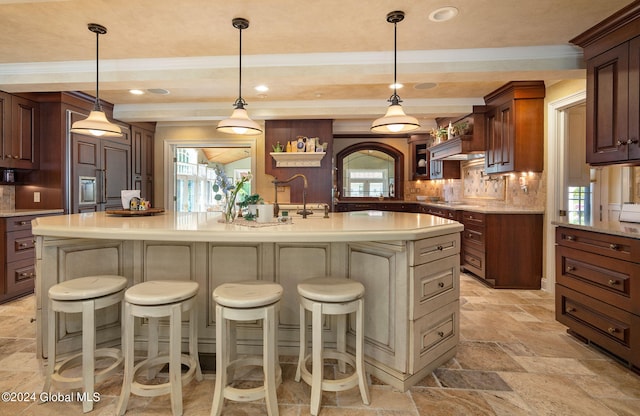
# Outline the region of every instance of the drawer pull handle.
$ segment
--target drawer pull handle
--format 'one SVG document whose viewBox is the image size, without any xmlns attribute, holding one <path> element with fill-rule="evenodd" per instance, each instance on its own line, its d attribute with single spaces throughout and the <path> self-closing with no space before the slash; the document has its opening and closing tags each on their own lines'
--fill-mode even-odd
<svg viewBox="0 0 640 416">
<path fill-rule="evenodd" d="M 613 243 L 609 245 L 609 248 L 613 250 L 618 250 L 619 247 L 618 244 L 613 244 Z"/>
<path fill-rule="evenodd" d="M 574 241 L 575 240 L 575 236 L 571 235 L 567 235 L 566 238 L 566 240 L 570 241 Z"/>
<path fill-rule="evenodd" d="M 576 312 L 576 308 L 572 307 L 569 308 L 568 307 L 566 311 L 569 312 Z"/>
<path fill-rule="evenodd" d="M 571 272 L 575 270 L 575 267 L 573 266 L 567 266 L 566 269 L 567 272 Z"/>
<path fill-rule="evenodd" d="M 18 225 L 23 226 L 28 225 L 29 223 L 29 221 L 20 221 L 18 224 Z"/>
<path fill-rule="evenodd" d="M 444 247 L 443 249 L 443 246 L 439 245 L 441 246 L 437 246 L 437 250 L 442 251 L 443 251 Z"/>
<path fill-rule="evenodd" d="M 617 330 L 619 329 L 611 327 L 606 330 L 611 334 L 614 334 L 619 331 Z"/>
<path fill-rule="evenodd" d="M 619 284 L 619 281 L 618 280 L 614 280 L 612 279 L 608 281 L 608 283 L 610 286 L 614 286 Z"/>
<path fill-rule="evenodd" d="M 442 338 L 443 336 L 444 338 L 444 332 L 442 331 L 440 331 L 436 334 L 438 334 L 438 336 Z"/>
<path fill-rule="evenodd" d="M 438 287 L 443 288 L 445 286 L 444 283 L 445 282 L 439 282 L 438 285 Z"/>
</svg>

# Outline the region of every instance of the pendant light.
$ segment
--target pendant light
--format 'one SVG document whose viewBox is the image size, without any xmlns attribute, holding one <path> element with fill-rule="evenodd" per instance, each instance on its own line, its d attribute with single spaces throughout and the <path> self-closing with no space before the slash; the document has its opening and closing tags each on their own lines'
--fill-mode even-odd
<svg viewBox="0 0 640 416">
<path fill-rule="evenodd" d="M 401 22 L 404 18 L 404 11 L 393 11 L 388 14 L 386 18 L 387 22 L 394 24 L 394 74 L 393 93 L 387 102 L 391 103 L 384 116 L 375 120 L 371 127 L 371 132 L 382 133 L 403 133 L 415 130 L 420 127 L 418 120 L 414 117 L 406 115 L 400 104 L 402 101 L 396 92 L 397 86 L 397 23 Z"/>
<path fill-rule="evenodd" d="M 103 26 L 95 23 L 90 23 L 87 28 L 92 32 L 96 34 L 96 94 L 94 108 L 86 119 L 74 122 L 70 131 L 72 133 L 102 137 L 122 137 L 122 132 L 119 126 L 109 121 L 106 116 L 101 107 L 99 95 L 99 35 L 107 33 L 107 29 Z"/>
<path fill-rule="evenodd" d="M 242 30 L 249 28 L 249 20 L 242 18 L 233 18 L 232 23 L 233 27 L 239 30 L 239 90 L 238 97 L 234 104 L 235 108 L 230 118 L 224 119 L 218 123 L 217 130 L 222 132 L 231 134 L 252 135 L 262 134 L 262 130 L 258 123 L 250 119 L 244 107 L 247 104 L 242 97 Z"/>
</svg>

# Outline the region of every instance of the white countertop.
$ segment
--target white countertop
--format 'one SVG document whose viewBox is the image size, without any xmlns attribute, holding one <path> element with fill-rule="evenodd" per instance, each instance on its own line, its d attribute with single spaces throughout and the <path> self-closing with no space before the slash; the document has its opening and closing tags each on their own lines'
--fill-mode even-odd
<svg viewBox="0 0 640 416">
<path fill-rule="evenodd" d="M 226 224 L 218 221 L 221 217 L 221 213 L 178 213 L 169 211 L 158 215 L 139 217 L 124 217 L 109 215 L 103 212 L 44 217 L 34 220 L 32 230 L 34 235 L 54 237 L 130 240 L 227 242 L 325 242 L 414 240 L 463 231 L 463 227 L 460 223 L 426 214 L 405 213 L 374 211 L 363 211 L 344 213 L 331 213 L 329 219 L 310 216 L 306 219 L 295 218 L 292 224 L 253 227 L 235 224 Z"/>
<path fill-rule="evenodd" d="M 65 211 L 62 209 L 13 209 L 11 210 L 0 210 L 0 217 L 15 217 L 20 216 L 41 215 L 60 214 Z"/>
</svg>

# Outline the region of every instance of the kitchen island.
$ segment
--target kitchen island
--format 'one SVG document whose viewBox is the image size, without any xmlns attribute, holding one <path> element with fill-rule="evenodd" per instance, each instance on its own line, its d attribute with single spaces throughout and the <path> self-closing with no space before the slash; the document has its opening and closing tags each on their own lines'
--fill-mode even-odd
<svg viewBox="0 0 640 416">
<path fill-rule="evenodd" d="M 156 279 L 188 279 L 199 283 L 199 350 L 205 354 L 215 352 L 215 306 L 211 296 L 213 289 L 221 283 L 255 279 L 279 282 L 285 288 L 278 320 L 280 355 L 297 355 L 299 330 L 297 283 L 313 276 L 346 276 L 365 285 L 365 352 L 368 371 L 381 380 L 403 391 L 455 355 L 459 337 L 459 260 L 461 223 L 425 214 L 372 211 L 362 211 L 295 219 L 290 224 L 220 223 L 220 213 L 182 213 L 166 212 L 156 216 L 120 217 L 102 213 L 88 213 L 35 219 L 32 230 L 36 238 L 37 353 L 40 358 L 47 357 L 45 323 L 48 315 L 46 294 L 51 286 L 62 281 L 88 275 L 117 274 L 127 277 L 130 285 Z M 119 309 L 115 307 L 97 316 L 98 344 L 120 344 Z M 61 352 L 79 350 L 81 326 L 77 316 L 69 315 L 61 320 L 57 343 Z M 238 344 L 241 352 L 258 352 L 262 343 L 261 322 L 239 325 Z M 146 322 L 139 321 L 135 348 L 144 349 L 146 340 Z M 327 331 L 336 323 L 327 318 Z M 162 332 L 161 342 L 167 342 L 166 332 Z"/>
</svg>

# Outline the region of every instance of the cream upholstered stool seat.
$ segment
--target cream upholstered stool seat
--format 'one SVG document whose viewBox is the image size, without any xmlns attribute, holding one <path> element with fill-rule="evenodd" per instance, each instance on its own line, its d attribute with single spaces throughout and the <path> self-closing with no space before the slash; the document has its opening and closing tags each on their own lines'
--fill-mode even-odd
<svg viewBox="0 0 640 416">
<path fill-rule="evenodd" d="M 48 364 L 43 391 L 49 392 L 52 382 L 57 386 L 71 389 L 82 388 L 84 392 L 83 411 L 88 412 L 93 410 L 94 386 L 119 370 L 123 360 L 121 350 L 114 348 L 106 348 L 96 349 L 95 311 L 117 304 L 122 301 L 127 284 L 127 280 L 124 276 L 110 275 L 98 275 L 76 278 L 61 282 L 51 287 L 48 292 L 49 303 L 48 328 Z M 82 313 L 82 348 L 81 352 L 56 364 L 57 312 L 68 313 Z M 67 377 L 62 374 L 71 367 L 76 367 L 79 362 L 82 366 L 82 375 L 78 377 Z M 102 358 L 107 358 L 112 360 L 110 365 L 97 371 L 95 366 L 96 360 Z"/>
<path fill-rule="evenodd" d="M 276 315 L 283 292 L 282 286 L 276 283 L 255 280 L 220 284 L 213 292 L 213 299 L 216 304 L 216 378 L 211 416 L 220 416 L 225 399 L 245 402 L 265 398 L 268 416 L 278 416 L 278 407 L 276 390 L 282 379 L 277 350 L 277 328 Z M 251 356 L 237 359 L 235 322 L 263 320 L 263 352 L 262 357 Z M 230 385 L 235 369 L 249 365 L 263 367 L 264 379 L 263 385 L 255 388 L 237 388 Z"/>
<path fill-rule="evenodd" d="M 199 381 L 203 379 L 198 356 L 197 318 L 196 297 L 199 287 L 198 283 L 193 281 L 155 280 L 134 285 L 125 292 L 124 303 L 124 339 L 123 343 L 124 361 L 124 376 L 122 389 L 117 408 L 117 415 L 124 415 L 130 394 L 149 397 L 170 394 L 173 416 L 182 415 L 182 387 L 195 378 Z M 149 318 L 148 350 L 147 358 L 134 366 L 134 317 Z M 148 370 L 150 379 L 154 379 L 157 368 L 169 363 L 169 380 L 162 384 L 144 384 L 136 381 L 136 376 L 143 370 Z M 158 354 L 158 328 L 159 318 L 169 317 L 169 353 Z M 188 354 L 182 354 L 181 349 L 182 316 L 183 312 L 189 312 L 189 350 Z M 189 368 L 183 375 L 181 370 L 182 364 Z"/>
<path fill-rule="evenodd" d="M 354 387 L 358 384 L 363 402 L 368 405 L 370 403 L 369 392 L 365 374 L 363 347 L 364 337 L 363 329 L 364 325 L 364 286 L 360 283 L 346 278 L 326 277 L 308 279 L 298 284 L 297 288 L 300 302 L 300 351 L 295 380 L 299 382 L 301 378 L 311 386 L 310 414 L 317 415 L 319 411 L 322 391 L 343 391 Z M 323 315 L 337 315 L 337 336 L 336 349 L 324 349 L 322 335 L 323 328 Z M 325 358 L 337 359 L 340 372 L 346 372 L 346 363 L 355 369 L 354 373 L 341 379 L 325 379 L 323 374 Z M 346 315 L 355 312 L 356 333 L 355 338 L 356 349 L 355 356 L 346 352 Z M 308 310 L 312 312 L 312 354 L 307 355 L 306 324 L 306 316 Z M 307 365 L 310 358 L 312 362 L 312 372 L 308 372 Z"/>
</svg>

